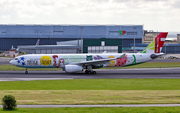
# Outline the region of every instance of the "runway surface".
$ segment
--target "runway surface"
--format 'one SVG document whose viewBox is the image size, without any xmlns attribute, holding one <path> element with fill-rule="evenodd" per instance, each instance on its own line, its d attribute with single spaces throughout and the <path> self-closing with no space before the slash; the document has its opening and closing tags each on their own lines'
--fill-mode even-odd
<svg viewBox="0 0 180 113">
<path fill-rule="evenodd" d="M 9 61 L 13 59 L 14 58 L 1 57 L 0 58 L 0 65 L 10 65 Z"/>
<path fill-rule="evenodd" d="M 75 108 L 82 107 L 80 108 L 85 107 L 175 107 L 180 106 L 180 104 L 130 104 L 132 105 L 128 104 L 123 104 L 125 105 L 121 104 L 118 104 L 114 105 L 17 105 L 17 108 L 63 108 L 68 107 Z M 1 109 L 3 107 L 1 106 L 0 106 Z"/>
<path fill-rule="evenodd" d="M 0 81 L 19 81 L 38 80 L 47 80 L 66 79 L 90 79 L 109 78 L 180 78 L 180 68 L 148 68 L 144 69 L 106 69 L 102 69 L 96 70 L 97 74 L 85 74 L 84 72 L 78 73 L 66 73 L 63 71 L 29 71 L 29 74 L 25 74 L 24 71 L 0 71 Z"/>
</svg>

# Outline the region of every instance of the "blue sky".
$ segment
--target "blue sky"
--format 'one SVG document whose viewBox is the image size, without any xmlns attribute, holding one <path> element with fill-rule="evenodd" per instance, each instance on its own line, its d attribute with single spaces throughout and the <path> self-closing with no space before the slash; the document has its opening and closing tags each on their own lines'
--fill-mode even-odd
<svg viewBox="0 0 180 113">
<path fill-rule="evenodd" d="M 144 25 L 144 29 L 158 31 L 180 31 L 179 27 L 180 25 L 180 21 L 179 23 L 180 17 L 180 0 L 0 0 L 0 8 L 1 6 L 0 15 L 0 24 L 72 24 L 76 25 L 83 24 L 114 25 Z"/>
</svg>

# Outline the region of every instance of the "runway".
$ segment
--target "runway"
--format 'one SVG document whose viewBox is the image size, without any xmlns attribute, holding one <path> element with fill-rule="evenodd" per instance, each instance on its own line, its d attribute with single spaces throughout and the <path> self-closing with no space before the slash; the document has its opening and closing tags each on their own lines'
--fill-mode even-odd
<svg viewBox="0 0 180 113">
<path fill-rule="evenodd" d="M 13 59 L 14 58 L 1 57 L 0 58 L 0 65 L 10 65 L 9 61 Z"/>
<path fill-rule="evenodd" d="M 66 73 L 63 71 L 29 71 L 29 74 L 25 74 L 24 71 L 0 71 L 0 81 L 19 81 L 38 80 L 47 80 L 66 79 L 88 79 L 113 78 L 152 78 L 180 78 L 180 68 L 148 68 L 144 69 L 100 69 L 96 70 L 97 74 L 85 74 L 84 72 L 78 73 Z"/>
</svg>

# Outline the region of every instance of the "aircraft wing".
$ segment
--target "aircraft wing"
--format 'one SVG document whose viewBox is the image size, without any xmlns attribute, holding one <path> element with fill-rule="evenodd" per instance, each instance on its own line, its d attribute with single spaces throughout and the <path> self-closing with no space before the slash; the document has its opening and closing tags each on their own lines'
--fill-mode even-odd
<svg viewBox="0 0 180 113">
<path fill-rule="evenodd" d="M 77 63 L 73 63 L 74 65 L 85 65 L 83 66 L 92 65 L 101 65 L 106 64 L 111 62 L 108 61 L 110 61 L 122 58 L 127 54 L 122 54 L 124 55 L 119 56 L 121 57 L 115 58 L 102 59 L 98 60 L 86 61 L 85 61 Z M 71 63 L 71 64 L 72 64 L 72 63 Z"/>
</svg>

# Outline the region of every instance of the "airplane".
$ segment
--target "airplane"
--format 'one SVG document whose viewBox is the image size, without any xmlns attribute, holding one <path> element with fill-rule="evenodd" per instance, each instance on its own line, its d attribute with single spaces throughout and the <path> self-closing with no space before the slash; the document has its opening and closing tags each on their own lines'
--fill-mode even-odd
<svg viewBox="0 0 180 113">
<path fill-rule="evenodd" d="M 41 39 L 38 39 L 35 45 L 35 46 L 39 46 L 40 40 Z M 20 52 L 18 47 L 16 50 L 18 52 Z"/>
<path fill-rule="evenodd" d="M 117 67 L 135 65 L 149 61 L 158 57 L 159 56 L 163 55 L 163 53 L 160 53 L 163 46 L 168 33 L 169 32 L 161 32 L 144 50 L 138 53 L 115 53 L 91 54 L 30 54 L 19 56 L 10 61 L 10 63 L 16 66 L 25 68 L 25 73 L 28 74 L 27 68 L 60 68 L 67 73 L 73 73 L 83 71 L 85 70 L 86 75 L 87 74 L 96 74 L 96 71 L 93 71 L 93 69 L 101 68 L 106 67 Z"/>
<path fill-rule="evenodd" d="M 36 46 L 39 46 L 40 40 L 39 38 L 36 43 Z"/>
</svg>

